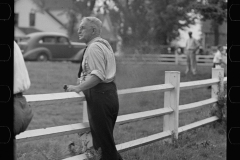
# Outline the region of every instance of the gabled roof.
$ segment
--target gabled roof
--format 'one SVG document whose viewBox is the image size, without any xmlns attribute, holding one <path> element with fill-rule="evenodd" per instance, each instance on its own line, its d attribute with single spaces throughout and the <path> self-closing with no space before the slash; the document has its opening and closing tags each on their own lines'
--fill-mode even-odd
<svg viewBox="0 0 240 160">
<path fill-rule="evenodd" d="M 101 34 L 103 38 L 113 41 L 116 41 L 117 40 L 117 36 L 114 28 L 111 22 L 110 18 L 108 14 L 100 14 L 96 15 L 97 19 L 98 17 L 102 22 L 103 23 L 102 32 Z"/>
<path fill-rule="evenodd" d="M 61 36 L 68 37 L 68 36 L 62 33 L 56 32 L 33 32 L 35 33 L 31 33 L 27 35 L 31 37 L 32 36 Z"/>
<path fill-rule="evenodd" d="M 69 0 L 42 0 L 43 2 L 44 9 L 57 10 L 63 10 L 68 8 L 72 8 L 73 6 L 73 1 Z"/>
<path fill-rule="evenodd" d="M 73 1 L 69 0 L 42 0 L 37 2 L 40 2 L 38 3 L 44 2 L 40 5 L 43 6 L 44 6 L 44 11 L 52 18 L 64 28 L 67 29 L 65 24 L 62 23 L 56 16 L 51 13 L 51 11 L 56 10 L 64 10 L 70 8 L 72 8 L 74 4 Z M 116 41 L 117 39 L 116 31 L 115 30 L 111 22 L 110 18 L 108 14 L 97 14 L 96 17 L 100 19 L 103 23 L 102 34 L 101 34 L 103 38 L 113 41 Z"/>
</svg>

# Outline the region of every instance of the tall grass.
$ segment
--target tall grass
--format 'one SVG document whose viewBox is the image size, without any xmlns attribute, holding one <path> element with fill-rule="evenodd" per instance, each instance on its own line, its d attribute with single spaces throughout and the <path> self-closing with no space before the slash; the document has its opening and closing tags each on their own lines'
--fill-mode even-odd
<svg viewBox="0 0 240 160">
<path fill-rule="evenodd" d="M 158 142 L 122 153 L 123 157 L 128 160 L 169 159 L 169 160 L 178 159 L 209 159 L 214 158 L 217 154 L 221 152 L 223 158 L 226 157 L 224 151 L 226 149 L 224 137 L 210 127 L 204 127 L 194 131 L 185 133 L 180 136 L 179 147 L 175 148 L 171 145 Z M 181 82 L 191 81 L 196 80 L 207 79 L 211 77 L 211 67 L 198 67 L 198 73 L 196 76 L 190 75 L 184 75 L 185 66 L 167 65 L 159 65 L 117 64 L 117 71 L 116 82 L 118 89 L 122 89 L 159 84 L 163 84 L 165 71 L 181 71 Z M 63 84 L 75 84 L 79 65 L 74 63 L 46 62 L 42 63 L 36 62 L 27 62 L 27 66 L 31 81 L 31 88 L 24 94 L 35 94 L 63 92 Z M 43 128 L 74 123 L 78 123 L 82 121 L 82 103 L 77 100 L 61 100 L 59 101 L 43 102 L 31 103 L 34 113 L 33 119 L 28 128 L 31 129 Z M 72 135 L 64 136 L 49 139 L 41 140 L 25 143 L 21 143 L 17 145 L 17 154 L 18 160 L 33 159 L 49 160 L 50 159 L 59 159 L 70 156 L 72 153 L 68 150 L 68 145 L 73 142 L 76 150 L 81 150 L 79 137 L 76 133 Z M 157 133 L 162 131 L 162 118 L 161 117 L 120 125 L 115 127 L 114 136 L 116 144 L 125 142 Z M 153 92 L 147 92 L 145 93 L 131 94 L 119 96 L 120 106 L 119 115 L 155 109 L 163 107 L 163 93 Z M 180 104 L 184 104 L 198 101 L 211 97 L 210 90 L 205 88 L 190 90 L 180 92 Z M 190 112 L 184 113 L 180 115 L 180 126 L 199 120 L 209 116 L 210 106 Z M 197 150 L 195 144 L 202 142 L 211 143 L 209 144 L 216 146 L 212 151 L 208 148 L 201 148 L 199 144 Z M 194 147 L 187 147 L 188 145 Z"/>
</svg>

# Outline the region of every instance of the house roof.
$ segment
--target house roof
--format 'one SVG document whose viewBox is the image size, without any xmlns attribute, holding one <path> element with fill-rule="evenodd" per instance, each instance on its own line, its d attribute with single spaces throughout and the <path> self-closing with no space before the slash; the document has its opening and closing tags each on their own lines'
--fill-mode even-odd
<svg viewBox="0 0 240 160">
<path fill-rule="evenodd" d="M 72 8 L 74 4 L 73 1 L 67 0 L 42 0 L 45 12 L 50 16 L 57 22 L 66 29 L 66 26 L 56 17 L 52 14 L 51 15 L 51 11 L 56 10 L 63 10 L 68 8 Z M 117 36 L 114 28 L 111 22 L 109 15 L 105 14 L 99 14 L 95 16 L 100 19 L 103 23 L 102 33 L 101 34 L 103 38 L 113 41 L 115 41 L 117 40 Z"/>
<path fill-rule="evenodd" d="M 36 32 L 42 32 L 42 31 L 35 28 L 29 27 L 16 27 L 25 34 L 28 34 Z"/>
<path fill-rule="evenodd" d="M 72 8 L 73 6 L 73 1 L 67 0 L 42 0 L 44 4 L 43 5 L 45 9 L 58 10 L 60 9 L 61 10 L 68 8 Z"/>
<path fill-rule="evenodd" d="M 97 19 L 98 17 L 102 22 L 103 23 L 102 32 L 101 34 L 103 38 L 113 41 L 116 41 L 117 39 L 117 35 L 113 26 L 110 19 L 109 15 L 105 14 L 107 15 L 101 14 L 96 15 Z"/>
<path fill-rule="evenodd" d="M 28 34 L 28 36 L 63 36 L 68 37 L 68 36 L 62 33 L 56 32 L 36 32 Z"/>
</svg>

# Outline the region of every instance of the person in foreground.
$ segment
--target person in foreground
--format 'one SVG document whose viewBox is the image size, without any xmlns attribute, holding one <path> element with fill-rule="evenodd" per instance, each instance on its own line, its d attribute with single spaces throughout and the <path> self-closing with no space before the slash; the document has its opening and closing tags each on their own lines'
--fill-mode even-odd
<svg viewBox="0 0 240 160">
<path fill-rule="evenodd" d="M 186 43 L 186 47 L 185 50 L 187 58 L 187 64 L 185 74 L 187 74 L 191 68 L 191 70 L 192 74 L 195 75 L 196 73 L 196 64 L 197 66 L 196 59 L 196 53 L 200 46 L 200 45 L 197 40 L 192 37 L 192 32 L 187 33 L 189 34 L 189 38 Z"/>
<path fill-rule="evenodd" d="M 77 85 L 66 85 L 66 91 L 71 92 L 83 92 L 86 98 L 87 104 L 88 116 L 90 127 L 91 132 L 93 140 L 93 146 L 96 151 L 101 154 L 101 160 L 122 160 L 122 158 L 117 151 L 114 140 L 113 132 L 119 109 L 119 104 L 117 90 L 116 85 L 114 81 L 116 73 L 116 63 L 113 50 L 108 42 L 100 37 L 101 30 L 102 26 L 102 22 L 98 18 L 92 17 L 85 17 L 81 20 L 78 32 L 79 36 L 79 40 L 86 43 L 87 47 L 83 53 L 82 60 L 79 71 L 78 76 L 78 80 Z"/>
<path fill-rule="evenodd" d="M 13 101 L 14 99 L 14 106 L 13 104 L 14 110 L 14 114 L 13 120 L 14 118 L 14 126 L 13 133 L 14 137 L 22 132 L 24 132 L 27 128 L 29 124 L 32 119 L 33 115 L 31 106 L 27 103 L 26 98 L 23 96 L 23 92 L 29 89 L 31 84 L 27 69 L 24 61 L 22 53 L 19 47 L 15 41 L 14 42 L 14 85 L 13 90 L 14 96 Z M 18 159 L 16 157 L 16 142 L 14 142 L 14 159 Z"/>
</svg>

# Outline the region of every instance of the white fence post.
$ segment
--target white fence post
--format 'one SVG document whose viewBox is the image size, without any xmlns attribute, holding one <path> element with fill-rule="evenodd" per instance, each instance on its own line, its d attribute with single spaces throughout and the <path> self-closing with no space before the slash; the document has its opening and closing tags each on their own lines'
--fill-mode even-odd
<svg viewBox="0 0 240 160">
<path fill-rule="evenodd" d="M 87 106 L 87 102 L 85 101 L 83 101 L 83 122 L 88 122 L 88 117 Z"/>
<path fill-rule="evenodd" d="M 224 69 L 222 68 L 212 68 L 212 78 L 218 78 L 220 79 L 220 83 L 218 84 L 216 84 L 212 85 L 212 90 L 211 92 L 212 98 L 218 98 L 218 93 L 223 91 L 224 89 L 224 84 L 223 80 L 224 76 Z"/>
<path fill-rule="evenodd" d="M 85 150 L 84 153 L 86 150 L 87 149 L 88 149 L 92 147 L 93 145 L 92 137 L 91 132 L 86 132 L 83 134 L 81 134 L 80 138 L 82 146 L 84 149 L 82 150 Z M 87 106 L 87 102 L 85 101 L 87 100 L 83 101 L 83 122 L 89 122 L 88 117 Z"/>
<path fill-rule="evenodd" d="M 178 65 L 178 54 L 176 50 L 175 53 L 175 64 Z"/>
<path fill-rule="evenodd" d="M 164 108 L 165 108 L 169 107 L 173 109 L 174 112 L 168 115 L 166 115 L 162 118 L 164 118 L 163 125 L 163 130 L 165 131 L 169 130 L 173 131 L 173 135 L 175 139 L 178 139 L 178 135 L 179 117 L 179 96 L 180 88 L 179 90 L 180 82 L 180 72 L 176 71 L 166 71 L 165 74 L 165 84 L 171 84 L 175 87 L 173 90 L 165 92 L 164 95 Z"/>
</svg>

